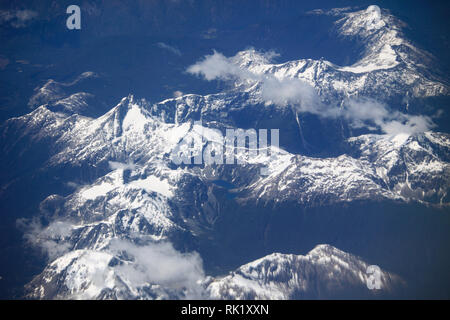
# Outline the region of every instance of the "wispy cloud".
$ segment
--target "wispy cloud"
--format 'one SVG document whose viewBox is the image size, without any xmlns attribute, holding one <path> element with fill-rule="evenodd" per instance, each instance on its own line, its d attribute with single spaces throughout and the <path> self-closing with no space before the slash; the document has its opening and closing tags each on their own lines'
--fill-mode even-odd
<svg viewBox="0 0 450 320">
<path fill-rule="evenodd" d="M 362 98 L 357 99 L 349 99 L 344 104 L 344 109 L 339 113 L 349 120 L 351 125 L 356 128 L 367 127 L 368 123 L 372 123 L 381 129 L 384 133 L 392 135 L 402 133 L 410 134 L 427 131 L 434 127 L 434 123 L 430 117 L 422 115 L 412 115 L 393 110 L 391 110 L 384 104 L 372 99 Z"/>
<path fill-rule="evenodd" d="M 130 161 L 127 163 L 118 162 L 114 161 L 109 161 L 108 163 L 111 170 L 115 170 L 119 169 L 124 170 L 136 170 L 137 166 Z"/>
<path fill-rule="evenodd" d="M 156 45 L 160 48 L 168 51 L 178 56 L 180 56 L 182 55 L 181 51 L 177 48 L 175 47 L 162 42 L 158 42 Z"/>
<path fill-rule="evenodd" d="M 187 69 L 189 73 L 202 76 L 209 81 L 213 80 L 238 81 L 242 83 L 253 84 L 259 83 L 260 97 L 267 104 L 273 104 L 281 106 L 289 106 L 299 113 L 311 113 L 323 118 L 328 118 L 332 119 L 343 118 L 347 120 L 351 126 L 355 128 L 378 129 L 387 134 L 410 133 L 421 132 L 431 129 L 434 125 L 430 117 L 419 115 L 412 115 L 393 110 L 384 104 L 375 100 L 367 98 L 348 99 L 343 102 L 342 107 L 324 104 L 313 87 L 299 78 L 277 77 L 271 73 L 253 72 L 242 61 L 238 55 L 229 58 L 218 52 L 214 51 L 213 55 L 208 55 Z M 271 55 L 252 53 L 255 59 L 261 62 L 269 64 Z"/>
<path fill-rule="evenodd" d="M 66 240 L 71 235 L 73 228 L 73 224 L 67 221 L 56 221 L 51 223 L 47 226 L 43 226 L 38 219 L 27 220 L 25 219 L 19 219 L 17 222 L 17 226 L 24 231 L 24 240 L 30 245 L 41 249 L 43 253 L 47 256 L 49 260 L 53 260 L 58 257 L 69 251 L 70 245 Z"/>
<path fill-rule="evenodd" d="M 203 293 L 203 288 L 201 284 L 205 277 L 202 260 L 199 254 L 195 252 L 189 253 L 182 253 L 175 250 L 171 244 L 167 242 L 161 243 L 151 243 L 143 246 L 139 246 L 129 241 L 116 239 L 111 243 L 110 248 L 112 253 L 120 256 L 122 252 L 129 262 L 118 265 L 115 270 L 117 275 L 126 280 L 129 285 L 136 288 L 146 284 L 158 284 L 169 290 L 184 290 L 184 297 L 188 299 L 197 299 L 202 297 Z"/>
<path fill-rule="evenodd" d="M 329 10 L 317 9 L 316 9 L 306 12 L 306 14 L 313 15 L 321 15 L 338 16 L 342 15 L 342 14 L 356 9 L 359 7 L 346 7 L 342 8 L 334 8 Z"/>
<path fill-rule="evenodd" d="M 3 24 L 8 24 L 13 27 L 16 28 L 21 28 L 27 26 L 28 22 L 29 22 L 38 16 L 38 13 L 34 11 L 30 10 L 3 10 L 1 11 L 0 12 L 0 25 Z"/>
</svg>

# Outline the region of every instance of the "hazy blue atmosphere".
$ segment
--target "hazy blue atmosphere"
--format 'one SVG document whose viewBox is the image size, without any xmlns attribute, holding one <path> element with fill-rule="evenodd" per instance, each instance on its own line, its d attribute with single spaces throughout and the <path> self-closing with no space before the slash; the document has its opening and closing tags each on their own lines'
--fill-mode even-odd
<svg viewBox="0 0 450 320">
<path fill-rule="evenodd" d="M 450 45 L 449 4 L 445 1 L 197 1 L 193 0 L 141 1 L 1 1 L 0 11 L 0 299 L 306 299 L 450 298 L 450 193 Z M 234 164 L 207 161 L 222 148 L 227 130 L 248 131 L 242 147 L 252 149 L 251 133 L 259 137 L 257 157 L 250 154 Z M 80 28 L 68 29 L 69 5 L 80 7 Z M 190 148 L 200 140 L 200 149 L 176 163 L 173 156 Z M 370 266 L 377 266 L 379 287 L 370 289 Z M 269 130 L 268 146 L 260 144 L 263 129 Z M 275 145 L 274 133 L 279 133 L 279 146 Z"/>
</svg>

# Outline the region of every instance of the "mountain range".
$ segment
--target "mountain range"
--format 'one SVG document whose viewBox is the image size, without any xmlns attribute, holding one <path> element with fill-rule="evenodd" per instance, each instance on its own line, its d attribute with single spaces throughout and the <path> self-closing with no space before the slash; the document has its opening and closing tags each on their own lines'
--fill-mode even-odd
<svg viewBox="0 0 450 320">
<path fill-rule="evenodd" d="M 337 36 L 354 40 L 360 53 L 356 63 L 340 66 L 327 60 L 301 59 L 276 64 L 277 53 L 250 48 L 229 57 L 215 50 L 187 68 L 187 72 L 206 81 L 220 81 L 226 84 L 222 92 L 207 94 L 184 94 L 153 103 L 130 93 L 104 114 L 104 102 L 96 94 L 93 84 L 104 81 L 95 71 L 86 71 L 65 83 L 50 79 L 41 87 L 36 88 L 28 103 L 32 112 L 6 120 L 0 127 L 2 168 L 0 196 L 3 209 L 18 213 L 11 217 L 23 233 L 26 243 L 46 256 L 42 267 L 25 287 L 25 297 L 36 299 L 175 299 L 196 298 L 229 299 L 374 298 L 449 297 L 450 291 L 449 267 L 450 141 L 447 106 L 449 94 L 448 78 L 439 71 L 439 61 L 426 51 L 416 46 L 404 33 L 405 24 L 386 10 L 371 6 L 360 10 L 352 8 L 309 11 L 308 16 L 326 16 L 336 20 L 332 31 Z M 239 164 L 174 164 L 171 157 L 186 137 L 202 142 L 200 153 L 219 142 L 227 129 L 279 129 L 279 147 L 269 146 L 270 154 L 241 158 Z M 381 290 L 369 290 L 367 284 L 369 264 L 381 267 Z M 25 207 L 38 208 L 36 212 L 21 214 Z"/>
</svg>

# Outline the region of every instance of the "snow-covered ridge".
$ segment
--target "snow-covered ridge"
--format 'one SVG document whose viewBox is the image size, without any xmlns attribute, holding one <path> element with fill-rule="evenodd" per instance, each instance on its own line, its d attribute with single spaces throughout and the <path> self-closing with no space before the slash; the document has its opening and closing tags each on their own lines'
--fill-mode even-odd
<svg viewBox="0 0 450 320">
<path fill-rule="evenodd" d="M 366 49 L 361 60 L 351 66 L 339 68 L 339 70 L 360 73 L 393 68 L 402 62 L 413 68 L 424 64 L 428 64 L 433 60 L 431 55 L 417 48 L 404 37 L 401 30 L 406 25 L 374 4 L 365 10 L 347 13 L 337 23 L 339 27 L 339 33 L 344 36 L 357 37 L 367 42 Z"/>
<path fill-rule="evenodd" d="M 195 253 L 182 255 L 166 244 L 153 244 L 138 246 L 123 241 L 113 243 L 110 247 L 100 250 L 74 250 L 57 259 L 48 265 L 41 275 L 35 278 L 29 285 L 29 298 L 98 299 L 178 299 L 189 298 L 218 299 L 289 299 L 312 298 L 367 297 L 390 293 L 402 287 L 403 281 L 397 276 L 385 271 L 379 272 L 380 288 L 372 291 L 366 286 L 370 275 L 367 271 L 368 264 L 359 258 L 328 245 L 319 245 L 304 256 L 299 255 L 275 253 L 244 265 L 224 277 L 206 277 L 201 269 L 201 262 Z M 155 268 L 158 263 L 165 264 L 164 260 L 179 263 L 163 274 Z M 127 249 L 128 258 L 122 254 L 122 249 Z M 146 260 L 142 253 L 150 256 Z M 159 257 L 159 261 L 151 260 Z"/>
<path fill-rule="evenodd" d="M 213 298 L 220 299 L 268 299 L 272 300 L 279 299 L 309 299 L 346 297 L 346 292 L 359 289 L 363 294 L 359 297 L 378 294 L 367 289 L 368 276 L 367 271 L 368 264 L 354 256 L 329 245 L 319 245 L 305 255 L 281 254 L 275 253 L 242 266 L 225 277 L 216 279 L 208 286 L 208 290 Z M 384 293 L 394 290 L 396 286 L 401 286 L 401 281 L 398 277 L 382 270 L 380 277 L 381 281 L 381 289 Z M 349 293 L 347 297 L 352 297 Z"/>
<path fill-rule="evenodd" d="M 34 95 L 30 99 L 28 105 L 30 107 L 37 107 L 49 103 L 54 102 L 66 96 L 67 96 L 65 89 L 73 86 L 87 79 L 96 78 L 99 76 L 96 73 L 89 71 L 84 72 L 72 81 L 68 82 L 60 82 L 50 79 L 41 87 L 37 87 L 34 91 Z"/>
<path fill-rule="evenodd" d="M 49 155 L 47 167 L 66 165 L 75 166 L 84 162 L 96 167 L 108 162 L 109 171 L 91 184 L 75 185 L 74 192 L 65 198 L 52 194 L 40 206 L 47 216 L 56 216 L 68 226 L 62 235 L 41 230 L 37 237 L 46 248 L 54 254 L 55 261 L 33 282 L 31 296 L 36 298 L 67 297 L 91 298 L 122 297 L 148 298 L 163 297 L 184 297 L 154 283 L 144 285 L 145 289 L 122 285 L 123 276 L 118 280 L 110 264 L 113 260 L 109 248 L 116 239 L 132 239 L 136 241 L 162 241 L 185 235 L 196 238 L 196 233 L 189 228 L 193 218 L 185 218 L 175 209 L 193 186 L 185 181 L 196 181 L 204 189 L 210 179 L 220 179 L 225 167 L 202 167 L 181 168 L 171 166 L 169 154 L 184 135 L 199 135 L 199 128 L 189 122 L 175 124 L 166 122 L 160 116 L 151 114 L 152 107 L 128 97 L 124 99 L 111 111 L 96 119 L 52 112 L 43 106 L 28 115 L 11 121 L 16 125 L 26 125 L 27 129 L 23 134 L 33 136 L 38 140 L 50 137 L 55 143 L 54 155 Z M 449 136 L 444 134 L 428 132 L 423 134 L 408 136 L 369 135 L 352 138 L 348 141 L 354 149 L 354 154 L 331 158 L 312 158 L 281 151 L 274 157 L 259 157 L 245 160 L 243 165 L 234 165 L 232 175 L 225 178 L 236 183 L 246 201 L 295 201 L 310 205 L 356 200 L 395 199 L 406 201 L 421 201 L 446 205 L 449 179 Z M 293 280 L 298 287 L 295 292 L 281 283 L 268 285 L 273 289 L 271 298 L 285 298 L 303 294 L 302 284 Z M 65 275 L 70 265 L 77 278 L 89 283 L 98 268 L 108 268 L 101 274 L 110 275 L 99 284 L 75 284 Z M 252 282 L 235 297 L 268 297 L 269 287 Z M 231 296 L 227 286 L 217 279 L 208 289 L 215 298 L 224 290 L 223 298 Z M 360 275 L 346 270 L 342 283 L 358 283 L 361 289 Z M 66 283 L 69 292 L 46 288 L 46 283 L 56 284 Z M 268 168 L 268 176 L 254 175 L 262 165 Z M 207 227 L 209 222 L 199 220 L 194 223 Z M 290 257 L 276 262 L 292 264 Z M 176 100 L 180 103 L 193 97 L 187 96 Z M 91 266 L 89 261 L 94 261 L 95 267 Z M 330 280 L 320 279 L 322 284 Z M 67 265 L 62 261 L 72 261 Z M 233 284 L 233 288 L 243 283 Z"/>
<path fill-rule="evenodd" d="M 349 139 L 349 144 L 355 147 L 353 155 L 343 155 L 336 158 L 326 158 L 322 159 L 298 156 L 291 158 L 289 162 L 285 160 L 283 168 L 276 173 L 263 178 L 247 188 L 257 199 L 265 201 L 287 199 L 296 199 L 301 203 L 313 203 L 325 200 L 333 202 L 361 199 L 397 199 L 407 201 L 414 200 L 429 203 L 449 204 L 448 196 L 450 188 L 449 139 L 449 135 L 430 132 L 411 136 L 399 134 L 394 136 L 372 135 L 366 135 Z M 276 161 L 271 161 L 268 168 L 275 168 L 279 166 Z"/>
<path fill-rule="evenodd" d="M 357 199 L 401 199 L 446 204 L 449 185 L 449 154 L 448 135 L 439 133 L 427 132 L 422 134 L 368 135 L 350 138 L 347 142 L 353 152 L 334 158 L 316 158 L 282 152 L 271 158 L 262 156 L 243 160 L 245 165 L 236 165 L 236 175 L 253 177 L 246 184 L 239 187 L 250 192 L 255 199 L 295 199 L 303 203 L 314 203 L 316 199 L 331 201 L 351 201 Z M 176 124 L 167 122 L 158 115 L 151 114 L 152 107 L 137 102 L 132 98 L 127 98 L 106 114 L 96 119 L 54 113 L 42 107 L 29 115 L 14 120 L 14 122 L 25 123 L 37 140 L 52 137 L 54 141 L 54 152 L 46 162 L 49 167 L 69 164 L 73 166 L 85 163 L 95 166 L 109 166 L 109 161 L 130 162 L 140 167 L 140 173 L 126 183 L 113 177 L 106 176 L 92 185 L 84 187 L 81 193 L 83 200 L 93 200 L 98 196 L 104 196 L 119 188 L 134 188 L 149 192 L 153 191 L 171 199 L 180 177 L 194 175 L 202 179 L 214 172 L 220 175 L 222 166 L 182 168 L 174 168 L 171 155 L 184 137 L 202 135 L 191 121 Z M 168 101 L 157 108 L 171 108 L 189 104 L 190 96 L 178 98 L 175 105 Z M 210 110 L 210 105 L 227 104 L 219 96 L 204 103 L 202 110 Z M 268 176 L 252 175 L 262 167 L 268 167 Z M 208 140 L 204 137 L 202 146 L 206 147 Z M 204 122 L 205 130 L 210 122 Z"/>
<path fill-rule="evenodd" d="M 152 299 L 194 299 L 205 298 L 202 283 L 205 278 L 202 268 L 202 262 L 197 253 L 182 254 L 173 249 L 171 245 L 166 243 L 158 244 L 136 245 L 126 240 L 117 240 L 108 247 L 102 250 L 85 249 L 81 250 L 74 250 L 60 257 L 48 265 L 43 272 L 28 285 L 28 298 L 37 299 Z"/>
<path fill-rule="evenodd" d="M 336 24 L 338 36 L 356 38 L 365 46 L 360 59 L 351 66 L 339 66 L 329 61 L 321 60 L 304 59 L 276 64 L 270 63 L 273 53 L 261 54 L 254 50 L 246 50 L 239 53 L 231 60 L 242 69 L 257 74 L 274 75 L 277 79 L 290 78 L 298 78 L 313 86 L 325 99 L 332 100 L 337 92 L 341 97 L 356 96 L 390 97 L 398 95 L 403 96 L 407 94 L 413 97 L 420 97 L 448 95 L 449 91 L 447 83 L 437 76 L 430 76 L 429 70 L 435 67 L 437 63 L 431 54 L 417 47 L 405 37 L 402 30 L 406 25 L 385 10 L 381 10 L 378 6 L 374 5 L 360 11 L 334 10 L 331 14 L 337 18 Z"/>
</svg>

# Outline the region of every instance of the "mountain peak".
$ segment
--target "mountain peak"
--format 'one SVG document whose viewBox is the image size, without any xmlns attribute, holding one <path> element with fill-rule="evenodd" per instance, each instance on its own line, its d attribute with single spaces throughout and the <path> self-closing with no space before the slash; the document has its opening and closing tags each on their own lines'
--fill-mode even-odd
<svg viewBox="0 0 450 320">
<path fill-rule="evenodd" d="M 377 32 L 384 27 L 388 29 L 388 23 L 393 17 L 386 14 L 382 14 L 381 9 L 376 5 L 372 5 L 365 9 L 359 11 L 344 13 L 344 17 L 337 23 L 342 23 L 340 30 L 341 34 L 356 36 L 354 35 L 362 36 L 366 37 L 372 35 Z"/>
</svg>

